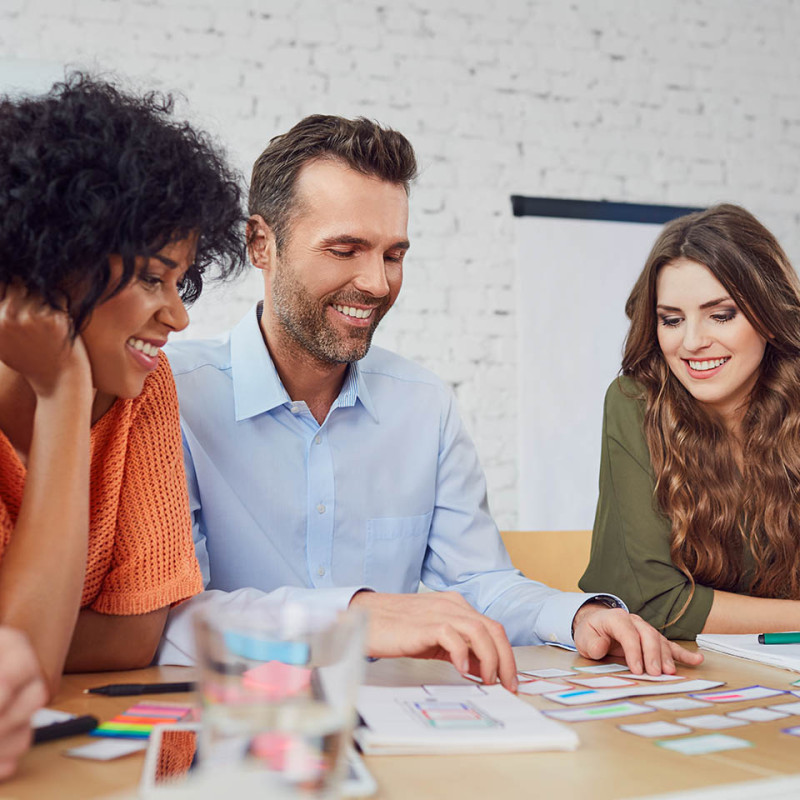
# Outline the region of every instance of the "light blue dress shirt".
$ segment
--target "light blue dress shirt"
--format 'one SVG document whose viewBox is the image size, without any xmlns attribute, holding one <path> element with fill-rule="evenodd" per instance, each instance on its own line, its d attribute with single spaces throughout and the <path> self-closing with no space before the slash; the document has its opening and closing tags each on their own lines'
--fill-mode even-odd
<svg viewBox="0 0 800 800">
<path fill-rule="evenodd" d="M 176 342 L 166 349 L 178 389 L 196 551 L 208 589 L 230 592 L 247 586 L 288 599 L 345 607 L 358 589 L 369 588 L 382 592 L 416 592 L 420 579 L 432 590 L 457 590 L 479 611 L 502 623 L 512 644 L 572 643 L 571 624 L 576 610 L 593 595 L 560 592 L 523 577 L 512 565 L 487 507 L 485 479 L 475 449 L 459 417 L 452 392 L 428 370 L 375 346 L 362 361 L 350 365 L 342 390 L 321 426 L 303 402 L 293 402 L 284 388 L 262 339 L 255 306 L 231 332 L 212 340 Z"/>
</svg>

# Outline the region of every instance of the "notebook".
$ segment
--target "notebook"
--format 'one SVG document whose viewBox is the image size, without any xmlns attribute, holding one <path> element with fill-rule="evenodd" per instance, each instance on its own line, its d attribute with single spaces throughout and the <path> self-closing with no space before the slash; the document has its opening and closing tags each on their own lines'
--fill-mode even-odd
<svg viewBox="0 0 800 800">
<path fill-rule="evenodd" d="M 543 715 L 531 705 L 498 685 L 488 686 L 427 686 L 387 687 L 364 686 L 359 689 L 357 708 L 365 724 L 356 730 L 354 736 L 361 749 L 368 754 L 420 754 L 518 752 L 545 750 L 574 750 L 580 742 L 573 730 Z"/>
</svg>

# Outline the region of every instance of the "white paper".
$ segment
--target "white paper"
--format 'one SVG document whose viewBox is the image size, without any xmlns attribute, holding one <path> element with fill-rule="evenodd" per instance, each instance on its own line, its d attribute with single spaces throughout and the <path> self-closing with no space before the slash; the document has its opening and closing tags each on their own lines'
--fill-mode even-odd
<svg viewBox="0 0 800 800">
<path fill-rule="evenodd" d="M 625 698 L 700 691 L 717 687 L 724 684 L 724 682 L 697 679 L 676 684 L 637 685 L 625 688 L 592 690 L 588 689 L 579 689 L 553 694 L 546 694 L 544 698 L 566 705 L 578 705 L 614 701 Z"/>
<path fill-rule="evenodd" d="M 137 740 L 104 739 L 104 740 L 66 750 L 63 754 L 72 757 L 103 761 L 110 760 L 145 750 L 147 746 L 147 741 Z"/>
<path fill-rule="evenodd" d="M 685 676 L 661 674 L 662 675 L 636 674 L 627 672 L 617 674 L 615 677 L 630 679 L 639 681 L 658 682 L 668 682 L 688 680 Z"/>
<path fill-rule="evenodd" d="M 729 728 L 745 726 L 750 722 L 742 719 L 733 719 L 724 715 L 706 714 L 697 716 L 683 717 L 679 718 L 681 723 L 694 728 L 718 730 Z"/>
<path fill-rule="evenodd" d="M 765 722 L 787 717 L 790 714 L 763 707 L 754 707 L 732 712 L 729 712 L 727 716 L 737 719 L 741 719 L 753 722 Z"/>
<path fill-rule="evenodd" d="M 566 722 L 573 722 L 588 721 L 634 715 L 653 712 L 653 708 L 629 702 L 622 702 L 587 708 L 580 708 L 549 711 L 543 712 L 548 716 Z"/>
<path fill-rule="evenodd" d="M 518 752 L 541 750 L 572 750 L 578 746 L 578 738 L 571 730 L 544 716 L 535 708 L 498 685 L 468 688 L 461 699 L 448 688 L 446 701 L 436 698 L 436 687 L 388 687 L 362 686 L 358 693 L 357 710 L 367 725 L 355 731 L 355 738 L 365 752 L 374 754 Z M 480 688 L 480 698 L 474 692 L 474 688 Z"/>
<path fill-rule="evenodd" d="M 749 701 L 786 694 L 784 690 L 775 689 L 758 685 L 738 689 L 728 690 L 721 692 L 705 693 L 698 695 L 691 695 L 702 700 L 714 703 L 724 703 Z"/>
<path fill-rule="evenodd" d="M 467 697 L 473 699 L 484 696 L 484 691 L 481 686 L 465 685 L 424 685 L 421 688 L 432 697 L 444 699 L 449 699 L 453 698 L 460 699 Z"/>
<path fill-rule="evenodd" d="M 569 682 L 582 686 L 595 689 L 616 688 L 635 685 L 633 681 L 628 680 L 615 676 L 599 676 L 590 678 L 571 678 Z"/>
<path fill-rule="evenodd" d="M 694 736 L 657 742 L 659 746 L 688 755 L 699 755 L 729 750 L 745 748 L 753 746 L 751 742 L 723 734 L 709 734 L 702 736 Z"/>
<path fill-rule="evenodd" d="M 575 671 L 555 668 L 547 668 L 549 669 L 529 670 L 520 671 L 520 674 L 545 679 L 570 676 L 577 674 Z"/>
<path fill-rule="evenodd" d="M 31 718 L 31 727 L 36 728 L 44 727 L 51 724 L 65 721 L 74 718 L 75 715 L 64 711 L 47 708 L 41 708 L 36 711 Z"/>
<path fill-rule="evenodd" d="M 699 634 L 696 639 L 697 643 L 700 648 L 714 651 L 795 671 L 800 673 L 800 645 L 796 644 L 782 645 L 762 645 L 758 643 L 757 634 L 731 635 L 719 635 Z"/>
<path fill-rule="evenodd" d="M 628 672 L 629 668 L 625 665 L 613 664 L 602 664 L 598 665 L 581 667 L 574 667 L 577 671 L 595 674 L 599 674 L 621 672 Z"/>
<path fill-rule="evenodd" d="M 769 708 L 775 710 L 789 714 L 796 715 L 800 715 L 800 701 L 798 701 L 780 704 L 770 705 Z"/>
<path fill-rule="evenodd" d="M 675 711 L 690 710 L 705 707 L 711 707 L 710 703 L 705 702 L 689 698 L 681 697 L 654 699 L 647 701 L 648 705 L 661 709 Z"/>
<path fill-rule="evenodd" d="M 652 738 L 682 734 L 691 733 L 692 729 L 681 725 L 664 721 L 656 721 L 644 723 L 617 726 L 622 730 L 641 737 Z"/>
<path fill-rule="evenodd" d="M 537 695 L 568 690 L 570 687 L 566 684 L 558 682 L 541 680 L 520 683 L 518 687 L 518 693 L 528 695 Z"/>
</svg>

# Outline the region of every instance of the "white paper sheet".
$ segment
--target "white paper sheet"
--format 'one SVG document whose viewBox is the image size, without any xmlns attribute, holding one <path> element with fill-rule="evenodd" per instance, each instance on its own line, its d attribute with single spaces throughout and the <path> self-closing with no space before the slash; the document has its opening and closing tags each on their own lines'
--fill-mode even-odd
<svg viewBox="0 0 800 800">
<path fill-rule="evenodd" d="M 579 705 L 614 701 L 626 698 L 700 691 L 724 685 L 723 681 L 697 680 L 679 683 L 638 685 L 627 688 L 594 690 L 588 689 L 579 689 L 552 694 L 546 694 L 544 698 L 566 705 Z"/>
<path fill-rule="evenodd" d="M 438 698 L 436 686 L 398 687 L 363 686 L 358 690 L 357 710 L 367 725 L 355 731 L 355 738 L 365 752 L 374 754 L 520 752 L 543 750 L 572 750 L 578 746 L 578 739 L 574 732 L 543 715 L 531 705 L 498 685 L 475 687 L 462 687 L 467 690 L 461 698 L 449 686 Z M 473 689 L 480 689 L 481 696 L 477 697 Z"/>
</svg>

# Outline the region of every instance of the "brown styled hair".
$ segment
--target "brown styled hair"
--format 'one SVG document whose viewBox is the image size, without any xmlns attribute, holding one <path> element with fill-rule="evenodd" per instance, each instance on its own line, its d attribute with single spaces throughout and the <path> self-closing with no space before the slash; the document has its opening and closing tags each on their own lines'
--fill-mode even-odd
<svg viewBox="0 0 800 800">
<path fill-rule="evenodd" d="M 350 119 L 328 115 L 312 115 L 303 119 L 286 133 L 273 138 L 254 164 L 249 195 L 249 213 L 261 215 L 275 234 L 277 248 L 279 252 L 284 244 L 292 217 L 298 208 L 294 191 L 297 177 L 302 167 L 313 160 L 324 159 L 339 160 L 356 171 L 389 182 L 402 185 L 408 194 L 410 183 L 417 174 L 417 164 L 413 148 L 404 135 L 364 118 Z"/>
<path fill-rule="evenodd" d="M 755 565 L 748 591 L 755 596 L 800 599 L 800 281 L 775 237 L 750 213 L 736 205 L 724 204 L 668 222 L 654 246 L 625 306 L 630 322 L 621 371 L 641 384 L 645 406 L 644 429 L 656 478 L 656 501 L 671 523 L 671 554 L 674 563 L 691 581 L 723 590 L 735 590 L 745 576 L 743 553 L 749 548 Z M 737 465 L 735 443 L 722 421 L 699 404 L 671 372 L 664 359 L 657 340 L 656 282 L 659 269 L 679 258 L 688 258 L 707 267 L 767 344 L 757 380 L 744 413 L 741 432 L 742 469 Z M 684 613 L 687 603 L 669 625 Z"/>
</svg>

